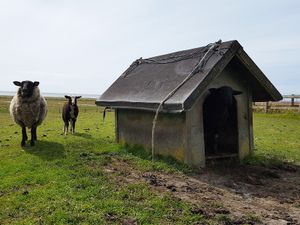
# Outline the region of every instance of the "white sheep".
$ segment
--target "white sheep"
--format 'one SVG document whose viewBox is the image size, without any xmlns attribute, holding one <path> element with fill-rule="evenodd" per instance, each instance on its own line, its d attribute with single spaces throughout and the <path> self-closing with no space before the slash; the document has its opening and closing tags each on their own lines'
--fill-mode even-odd
<svg viewBox="0 0 300 225">
<path fill-rule="evenodd" d="M 10 113 L 13 119 L 22 129 L 22 137 L 21 146 L 25 146 L 25 143 L 28 139 L 26 131 L 26 127 L 31 129 L 31 139 L 30 143 L 33 147 L 37 138 L 36 131 L 37 127 L 42 123 L 46 116 L 47 112 L 47 104 L 45 99 L 40 95 L 40 91 L 38 86 L 40 82 L 23 81 L 21 82 L 15 81 L 13 82 L 16 86 L 20 86 L 16 94 L 13 98 L 10 104 Z"/>
</svg>

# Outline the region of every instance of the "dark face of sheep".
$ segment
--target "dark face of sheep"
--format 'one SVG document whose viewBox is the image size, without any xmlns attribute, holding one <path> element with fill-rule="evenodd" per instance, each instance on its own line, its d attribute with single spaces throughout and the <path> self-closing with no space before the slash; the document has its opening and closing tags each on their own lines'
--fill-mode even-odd
<svg viewBox="0 0 300 225">
<path fill-rule="evenodd" d="M 234 90 L 232 88 L 227 86 L 222 86 L 224 87 L 217 88 L 213 88 L 209 89 L 209 90 L 212 96 L 213 94 L 214 96 L 217 100 L 216 104 L 220 104 L 224 107 L 225 106 L 232 106 L 234 98 L 232 97 L 235 95 L 239 95 L 243 92 Z"/>
<path fill-rule="evenodd" d="M 65 95 L 65 98 L 68 99 L 70 105 L 74 106 L 77 105 L 77 99 L 81 98 L 83 96 L 76 96 L 72 97 L 67 95 Z"/>
<path fill-rule="evenodd" d="M 34 88 L 38 86 L 39 84 L 39 82 L 37 81 L 34 82 L 26 80 L 27 81 L 18 82 L 20 81 L 15 81 L 13 82 L 15 85 L 20 87 L 18 91 L 18 94 L 22 97 L 28 98 L 32 96 L 33 94 Z"/>
</svg>

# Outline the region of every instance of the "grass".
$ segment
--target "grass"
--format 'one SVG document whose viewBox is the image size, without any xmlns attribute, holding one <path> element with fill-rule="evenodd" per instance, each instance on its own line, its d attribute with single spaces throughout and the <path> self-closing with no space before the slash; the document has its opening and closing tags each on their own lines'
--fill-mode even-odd
<svg viewBox="0 0 300 225">
<path fill-rule="evenodd" d="M 192 205 L 166 194 L 162 195 L 155 194 L 145 183 L 120 184 L 112 175 L 104 172 L 103 167 L 111 162 L 113 156 L 130 162 L 135 167 L 142 171 L 164 170 L 174 172 L 179 168 L 184 166 L 170 161 L 159 160 L 153 164 L 145 154 L 142 158 L 141 151 L 134 152 L 119 145 L 114 142 L 114 114 L 108 111 L 105 123 L 102 122 L 101 110 L 96 108 L 93 100 L 80 100 L 80 112 L 78 120 L 76 135 L 62 135 L 62 129 L 63 125 L 61 120 L 60 109 L 64 101 L 59 99 L 48 99 L 49 110 L 47 118 L 44 124 L 38 128 L 38 141 L 36 147 L 20 147 L 21 133 L 20 128 L 12 122 L 8 112 L 9 98 L 2 97 L 0 101 L 0 198 L 0 224 L 121 224 L 125 223 L 152 224 L 186 224 L 198 221 L 206 221 L 213 224 L 213 221 L 205 220 L 201 214 L 192 214 Z"/>
<path fill-rule="evenodd" d="M 263 114 L 256 113 L 254 116 L 254 133 L 255 151 L 255 155 L 247 158 L 246 161 L 249 163 L 255 163 L 268 165 L 269 164 L 274 164 L 291 163 L 295 164 L 300 165 L 300 114 L 286 113 L 288 114 Z"/>
<path fill-rule="evenodd" d="M 96 108 L 93 100 L 79 100 L 80 110 L 76 135 L 62 135 L 62 124 L 60 110 L 64 99 L 48 99 L 49 112 L 45 123 L 38 128 L 38 141 L 36 147 L 20 147 L 21 131 L 19 127 L 13 123 L 8 113 L 9 97 L 0 97 L 0 104 L 0 224 L 131 224 L 192 224 L 196 222 L 203 222 L 203 224 L 218 224 L 222 221 L 227 221 L 229 217 L 225 215 L 218 215 L 214 218 L 206 218 L 201 214 L 192 213 L 194 205 L 164 193 L 158 194 L 153 192 L 149 186 L 144 183 L 120 183 L 115 175 L 105 172 L 104 168 L 116 158 L 129 162 L 131 166 L 140 171 L 145 171 L 189 172 L 190 168 L 171 159 L 160 158 L 153 164 L 150 159 L 150 154 L 144 152 L 140 147 L 130 148 L 116 144 L 114 134 L 114 116 L 113 112 L 108 112 L 104 124 L 102 120 L 101 109 Z M 255 155 L 247 159 L 249 163 L 276 162 L 288 161 L 298 164 L 300 160 L 299 150 L 300 146 L 300 119 L 298 115 L 273 115 L 255 114 L 254 119 L 255 144 L 256 148 Z"/>
</svg>

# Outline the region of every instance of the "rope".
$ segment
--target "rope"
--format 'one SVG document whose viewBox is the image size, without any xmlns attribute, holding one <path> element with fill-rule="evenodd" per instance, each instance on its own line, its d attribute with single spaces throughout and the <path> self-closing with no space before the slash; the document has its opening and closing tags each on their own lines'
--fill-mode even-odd
<svg viewBox="0 0 300 225">
<path fill-rule="evenodd" d="M 220 40 L 216 42 L 208 45 L 209 48 L 204 55 L 195 66 L 193 69 L 182 82 L 169 93 L 160 103 L 157 109 L 156 110 L 155 116 L 152 123 L 152 130 L 151 147 L 152 157 L 152 161 L 154 161 L 155 149 L 155 140 L 154 142 L 155 131 L 158 115 L 164 103 L 171 97 L 175 94 L 177 90 L 185 84 L 192 76 L 200 71 L 202 71 L 205 65 L 208 60 L 212 55 L 206 60 L 205 59 L 208 54 L 217 47 L 220 46 L 221 42 L 221 40 Z"/>
<path fill-rule="evenodd" d="M 122 74 L 123 78 L 124 78 L 128 75 L 137 67 L 142 64 L 168 64 L 178 62 L 180 61 L 189 59 L 194 58 L 200 55 L 205 52 L 207 52 L 207 49 L 203 50 L 203 48 L 189 54 L 177 55 L 165 57 L 156 57 L 152 58 L 144 59 L 141 57 L 133 62 L 126 71 Z M 217 43 L 221 43 L 219 40 L 218 42 L 211 44 L 207 45 L 206 48 L 211 46 L 212 45 Z M 221 49 L 217 49 L 219 50 L 218 53 L 222 53 Z"/>
<path fill-rule="evenodd" d="M 106 116 L 106 110 L 110 107 L 105 107 L 103 111 L 103 119 L 102 117 L 103 121 L 102 120 L 103 124 Z"/>
</svg>

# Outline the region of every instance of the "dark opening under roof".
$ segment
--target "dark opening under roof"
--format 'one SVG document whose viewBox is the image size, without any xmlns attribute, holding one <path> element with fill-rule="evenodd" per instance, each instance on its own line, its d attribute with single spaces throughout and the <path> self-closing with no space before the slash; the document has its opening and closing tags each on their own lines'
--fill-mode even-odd
<svg viewBox="0 0 300 225">
<path fill-rule="evenodd" d="M 203 47 L 177 52 L 146 59 L 141 59 L 134 61 L 131 65 L 96 101 L 96 105 L 117 108 L 132 108 L 139 109 L 156 110 L 160 102 L 190 74 L 208 50 L 210 46 Z M 163 105 L 163 110 L 168 111 L 174 111 L 178 112 L 190 109 L 199 95 L 204 91 L 208 84 L 214 80 L 231 60 L 237 66 L 243 67 L 247 72 L 249 83 L 253 93 L 253 101 L 277 101 L 282 99 L 282 96 L 246 53 L 237 41 L 228 41 L 220 44 L 213 50 L 208 53 L 203 61 L 202 68 L 196 71 Z"/>
</svg>

